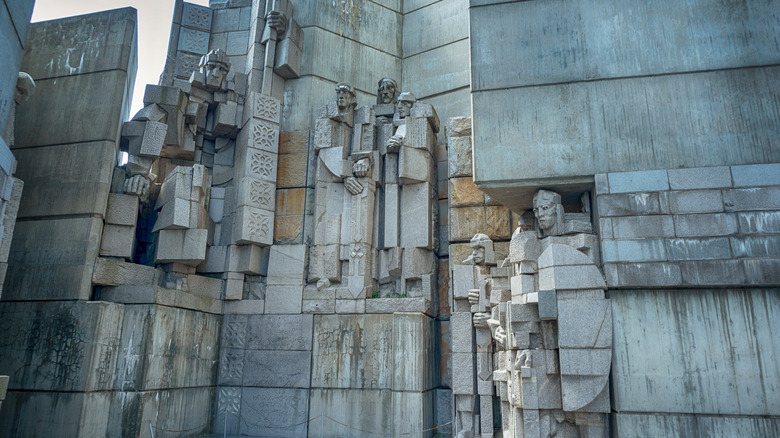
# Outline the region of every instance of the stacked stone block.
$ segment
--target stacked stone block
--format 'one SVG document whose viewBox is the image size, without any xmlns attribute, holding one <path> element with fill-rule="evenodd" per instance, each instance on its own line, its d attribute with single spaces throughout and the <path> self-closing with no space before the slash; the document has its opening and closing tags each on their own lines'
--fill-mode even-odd
<svg viewBox="0 0 780 438">
<path fill-rule="evenodd" d="M 758 285 L 774 285 L 780 281 L 780 229 L 777 225 L 780 220 L 780 167 L 776 164 L 763 164 L 601 174 L 596 176 L 596 197 L 602 240 L 602 255 L 608 284 L 612 287 L 684 287 Z"/>
</svg>

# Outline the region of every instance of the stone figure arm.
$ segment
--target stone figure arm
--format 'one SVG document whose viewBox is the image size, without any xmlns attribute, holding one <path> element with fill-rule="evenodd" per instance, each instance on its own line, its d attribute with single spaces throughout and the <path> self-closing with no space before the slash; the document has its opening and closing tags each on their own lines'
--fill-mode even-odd
<svg viewBox="0 0 780 438">
<path fill-rule="evenodd" d="M 266 24 L 271 28 L 276 30 L 278 35 L 283 34 L 286 30 L 287 18 L 282 11 L 271 10 L 266 16 Z"/>
<path fill-rule="evenodd" d="M 480 290 L 478 289 L 470 289 L 468 295 L 468 300 L 470 305 L 475 305 L 479 304 L 480 294 Z"/>
</svg>

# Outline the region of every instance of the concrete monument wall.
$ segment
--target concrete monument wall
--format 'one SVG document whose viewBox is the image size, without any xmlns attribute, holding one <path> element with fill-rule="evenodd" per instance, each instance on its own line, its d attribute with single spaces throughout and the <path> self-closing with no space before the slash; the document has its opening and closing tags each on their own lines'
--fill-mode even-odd
<svg viewBox="0 0 780 438">
<path fill-rule="evenodd" d="M 640 1 L 525 1 L 499 2 L 477 0 L 471 1 L 471 59 L 475 146 L 480 151 L 475 157 L 475 182 L 510 208 L 525 203 L 535 187 L 547 184 L 588 184 L 595 173 L 778 162 L 777 86 L 780 51 L 774 41 L 778 11 L 773 2 L 726 4 L 707 0 L 667 1 L 651 4 Z"/>
</svg>

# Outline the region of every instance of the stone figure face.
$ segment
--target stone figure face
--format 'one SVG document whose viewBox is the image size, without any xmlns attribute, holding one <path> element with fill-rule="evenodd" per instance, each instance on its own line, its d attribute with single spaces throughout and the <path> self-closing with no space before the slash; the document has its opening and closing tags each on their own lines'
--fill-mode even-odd
<svg viewBox="0 0 780 438">
<path fill-rule="evenodd" d="M 381 81 L 380 82 L 378 90 L 379 103 L 387 104 L 392 103 L 396 93 L 396 83 L 391 79 L 386 78 Z"/>
<path fill-rule="evenodd" d="M 412 102 L 398 102 L 398 112 L 400 117 L 403 118 L 408 117 L 410 114 L 412 106 Z"/>
<path fill-rule="evenodd" d="M 336 88 L 336 99 L 337 105 L 340 110 L 345 110 L 351 106 L 355 105 L 355 94 L 350 85 L 343 83 L 339 83 Z"/>
<path fill-rule="evenodd" d="M 544 190 L 540 190 L 534 198 L 534 213 L 541 229 L 544 230 L 551 230 L 556 224 L 558 219 L 557 215 L 560 207 L 560 195 L 554 192 Z"/>
<path fill-rule="evenodd" d="M 401 119 L 409 116 L 412 108 L 416 100 L 415 96 L 409 92 L 400 93 L 396 101 L 396 111 Z"/>
<path fill-rule="evenodd" d="M 204 73 L 207 83 L 221 83 L 228 73 L 228 69 L 226 65 L 222 63 L 212 61 L 208 61 L 204 68 Z"/>
<path fill-rule="evenodd" d="M 475 265 L 480 265 L 485 263 L 485 247 L 480 245 L 473 248 L 472 253 L 472 259 Z"/>
</svg>

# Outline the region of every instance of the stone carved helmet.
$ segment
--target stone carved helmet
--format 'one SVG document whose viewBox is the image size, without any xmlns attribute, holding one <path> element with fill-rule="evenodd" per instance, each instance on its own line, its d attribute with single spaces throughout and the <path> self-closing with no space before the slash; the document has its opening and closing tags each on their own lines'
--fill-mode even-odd
<svg viewBox="0 0 780 438">
<path fill-rule="evenodd" d="M 464 262 L 464 264 L 485 265 L 485 264 L 494 265 L 495 263 L 495 255 L 492 240 L 485 234 L 479 233 L 474 235 L 470 241 L 470 246 L 472 249 L 472 253 Z"/>
<path fill-rule="evenodd" d="M 404 118 L 410 116 L 411 109 L 416 101 L 416 97 L 410 92 L 403 92 L 398 95 L 396 102 L 396 112 L 398 113 L 400 118 Z"/>
<path fill-rule="evenodd" d="M 394 79 L 390 78 L 383 78 L 378 82 L 377 97 L 377 104 L 385 104 L 394 103 L 398 97 L 400 92 L 397 83 Z"/>
<path fill-rule="evenodd" d="M 544 237 L 554 235 L 561 235 L 564 231 L 564 212 L 561 200 L 561 195 L 553 191 L 541 189 L 534 195 L 533 202 L 533 209 L 536 220 L 536 227 L 540 237 Z"/>
<path fill-rule="evenodd" d="M 350 107 L 356 106 L 356 95 L 353 88 L 350 84 L 346 83 L 338 83 L 335 89 L 337 98 L 336 99 L 337 105 L 340 110 L 344 110 Z"/>
</svg>

